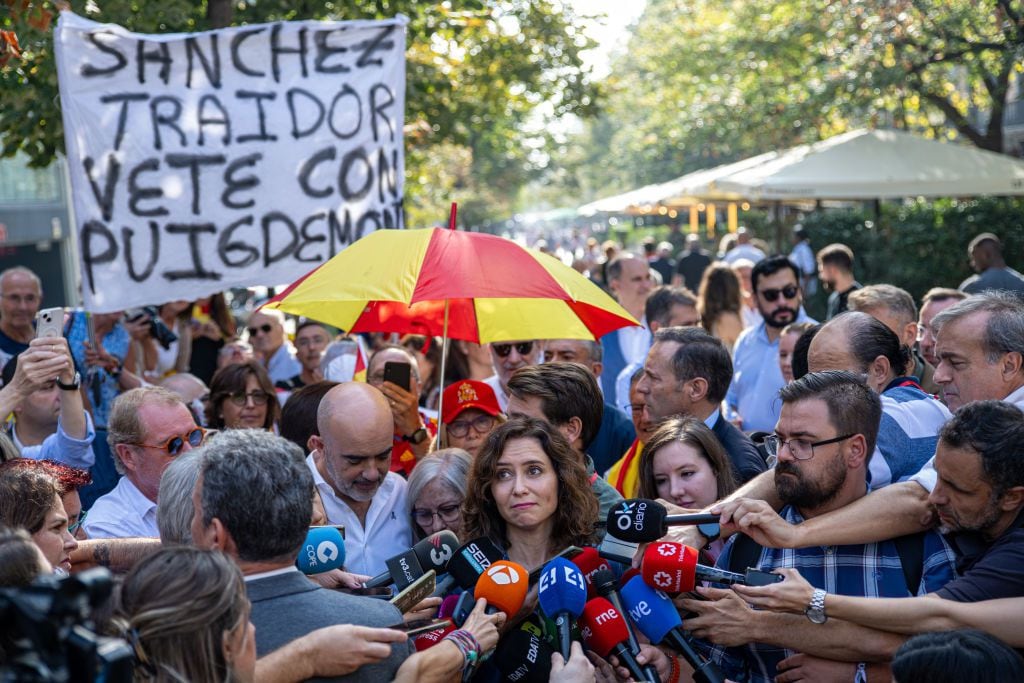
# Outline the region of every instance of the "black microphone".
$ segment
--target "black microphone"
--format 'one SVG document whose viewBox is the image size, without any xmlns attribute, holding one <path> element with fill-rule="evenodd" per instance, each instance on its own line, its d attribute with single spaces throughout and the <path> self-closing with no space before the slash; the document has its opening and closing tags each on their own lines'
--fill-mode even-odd
<svg viewBox="0 0 1024 683">
<path fill-rule="evenodd" d="M 459 587 L 471 591 L 475 588 L 477 581 L 482 573 L 495 562 L 503 558 L 503 552 L 488 537 L 480 537 L 469 541 L 457 548 L 448 565 L 448 571 Z"/>
<path fill-rule="evenodd" d="M 596 572 L 592 579 L 592 586 L 596 593 L 608 600 L 623 618 L 626 628 L 628 648 L 634 657 L 640 654 L 639 643 L 634 630 L 625 616 L 627 613 L 624 608 L 618 589 L 618 584 L 613 573 L 609 570 L 601 569 Z M 653 666 L 648 665 L 641 667 L 647 681 L 658 681 L 657 674 Z"/>
<path fill-rule="evenodd" d="M 551 658 L 554 651 L 545 641 L 535 634 L 522 630 L 516 629 L 503 636 L 499 642 L 493 656 L 493 660 L 504 681 L 513 681 L 517 683 L 548 683 L 551 672 Z"/>
<path fill-rule="evenodd" d="M 608 533 L 622 540 L 635 543 L 653 542 L 665 536 L 670 526 L 717 524 L 719 520 L 719 515 L 704 513 L 669 515 L 665 507 L 654 500 L 637 498 L 621 501 L 609 509 L 606 522 Z"/>
<path fill-rule="evenodd" d="M 380 587 L 395 583 L 398 590 L 402 590 L 432 568 L 439 574 L 447 570 L 447 566 L 457 546 L 458 540 L 454 533 L 448 530 L 443 530 L 423 539 L 411 548 L 385 561 L 388 570 L 372 578 L 363 585 L 368 588 Z"/>
</svg>

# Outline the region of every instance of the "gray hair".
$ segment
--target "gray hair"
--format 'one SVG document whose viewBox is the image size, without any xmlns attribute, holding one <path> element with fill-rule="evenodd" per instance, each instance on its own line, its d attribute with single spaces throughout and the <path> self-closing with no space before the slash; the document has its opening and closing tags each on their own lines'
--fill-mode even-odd
<svg viewBox="0 0 1024 683">
<path fill-rule="evenodd" d="M 418 462 L 409 477 L 406 500 L 407 513 L 411 516 L 413 508 L 422 491 L 428 484 L 437 479 L 464 498 L 467 490 L 467 482 L 472 463 L 472 456 L 464 449 L 451 447 L 439 450 L 426 456 Z"/>
<path fill-rule="evenodd" d="M 0 294 L 3 290 L 3 284 L 8 275 L 21 274 L 27 276 L 35 283 L 37 289 L 41 294 L 42 290 L 42 282 L 38 275 L 26 267 L 22 266 L 14 266 L 1 272 L 0 273 Z"/>
<path fill-rule="evenodd" d="M 153 403 L 170 406 L 177 404 L 187 409 L 187 406 L 178 395 L 163 387 L 145 386 L 129 390 L 118 396 L 113 403 L 108 419 L 107 441 L 113 456 L 116 471 L 120 474 L 125 474 L 125 469 L 116 448 L 117 444 L 141 445 L 146 437 L 146 427 L 139 418 L 139 412 L 144 404 Z"/>
<path fill-rule="evenodd" d="M 990 313 L 982 340 L 983 348 L 990 363 L 997 362 L 1002 355 L 1013 352 L 1024 354 L 1024 303 L 1012 293 L 1004 291 L 988 291 L 968 298 L 953 305 L 936 315 L 932 321 L 933 334 L 938 335 L 944 325 L 975 313 L 985 312 Z"/>
<path fill-rule="evenodd" d="M 168 465 L 160 479 L 158 496 L 157 521 L 161 541 L 164 546 L 173 545 L 192 545 L 191 524 L 194 511 L 192 496 L 199 475 L 202 462 L 202 449 L 195 449 L 179 455 Z"/>
<path fill-rule="evenodd" d="M 866 286 L 849 294 L 848 303 L 849 310 L 867 313 L 872 310 L 882 307 L 887 309 L 905 324 L 916 322 L 918 318 L 918 312 L 913 297 L 906 291 L 898 287 L 888 284 L 878 284 Z"/>
<path fill-rule="evenodd" d="M 292 442 L 264 430 L 240 429 L 221 432 L 211 438 L 203 448 L 201 474 L 203 482 L 201 496 L 203 525 L 209 525 L 215 517 L 220 520 L 233 539 L 241 560 L 252 562 L 281 561 L 293 562 L 301 546 L 312 518 L 313 477 L 304 461 L 301 449 Z"/>
</svg>

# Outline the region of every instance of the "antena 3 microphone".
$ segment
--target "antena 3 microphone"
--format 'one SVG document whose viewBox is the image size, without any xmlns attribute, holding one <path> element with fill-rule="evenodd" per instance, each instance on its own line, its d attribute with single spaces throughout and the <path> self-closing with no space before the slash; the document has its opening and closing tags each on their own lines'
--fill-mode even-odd
<svg viewBox="0 0 1024 683">
<path fill-rule="evenodd" d="M 310 528 L 296 561 L 296 565 L 304 574 L 317 574 L 343 567 L 346 555 L 346 550 L 341 532 L 336 527 L 324 526 Z"/>
<path fill-rule="evenodd" d="M 528 589 L 528 573 L 522 565 L 508 560 L 499 560 L 486 569 L 477 582 L 474 592 L 475 599 L 483 598 L 487 600 L 489 614 L 498 611 L 503 612 L 510 617 L 518 613 L 525 599 Z"/>
<path fill-rule="evenodd" d="M 687 592 L 693 590 L 698 579 L 727 584 L 745 583 L 744 575 L 698 564 L 698 551 L 692 547 L 672 542 L 662 541 L 656 543 L 652 543 L 646 548 L 641 565 L 641 573 L 644 580 L 648 585 L 668 593 Z"/>
<path fill-rule="evenodd" d="M 545 565 L 540 576 L 538 596 L 541 609 L 548 618 L 553 620 L 558 634 L 560 651 L 566 662 L 570 656 L 571 634 L 571 622 L 581 614 L 587 600 L 587 588 L 584 575 L 576 565 L 566 559 L 556 557 Z"/>
<path fill-rule="evenodd" d="M 668 515 L 666 508 L 655 500 L 635 498 L 619 502 L 609 510 L 606 522 L 608 533 L 622 540 L 637 543 L 653 542 L 665 536 L 669 526 L 692 525 L 718 523 L 719 515 L 701 513 L 697 514 Z"/>
</svg>

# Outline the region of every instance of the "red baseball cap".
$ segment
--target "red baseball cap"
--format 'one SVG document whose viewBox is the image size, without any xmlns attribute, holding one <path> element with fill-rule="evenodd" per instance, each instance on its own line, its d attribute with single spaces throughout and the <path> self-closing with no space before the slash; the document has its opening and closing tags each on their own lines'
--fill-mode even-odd
<svg viewBox="0 0 1024 683">
<path fill-rule="evenodd" d="M 473 380 L 461 380 L 450 385 L 444 390 L 442 399 L 443 407 L 442 422 L 449 425 L 460 413 L 469 408 L 475 408 L 493 416 L 498 416 L 501 412 L 496 396 L 492 388 L 484 382 Z"/>
</svg>

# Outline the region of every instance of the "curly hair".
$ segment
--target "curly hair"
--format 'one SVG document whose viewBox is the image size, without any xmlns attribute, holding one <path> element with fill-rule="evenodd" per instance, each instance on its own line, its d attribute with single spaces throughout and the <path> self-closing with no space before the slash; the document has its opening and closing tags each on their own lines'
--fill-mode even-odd
<svg viewBox="0 0 1024 683">
<path fill-rule="evenodd" d="M 491 432 L 476 459 L 470 472 L 467 494 L 463 504 L 463 532 L 465 540 L 485 536 L 500 543 L 507 549 L 509 545 L 506 520 L 502 518 L 492 492 L 498 462 L 509 442 L 515 439 L 534 439 L 551 461 L 558 481 L 558 502 L 549 547 L 552 552 L 557 552 L 570 545 L 584 546 L 592 542 L 599 510 L 598 503 L 581 458 L 558 431 L 543 421 L 531 418 L 515 418 L 497 427 Z"/>
<path fill-rule="evenodd" d="M 210 386 L 210 400 L 206 412 L 207 424 L 212 429 L 226 429 L 220 407 L 232 394 L 245 393 L 248 376 L 254 376 L 262 391 L 268 394 L 267 409 L 263 427 L 270 430 L 280 417 L 281 409 L 274 386 L 266 370 L 259 361 L 251 360 L 243 363 L 232 364 L 219 369 L 212 378 Z"/>
</svg>

